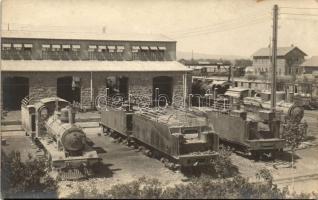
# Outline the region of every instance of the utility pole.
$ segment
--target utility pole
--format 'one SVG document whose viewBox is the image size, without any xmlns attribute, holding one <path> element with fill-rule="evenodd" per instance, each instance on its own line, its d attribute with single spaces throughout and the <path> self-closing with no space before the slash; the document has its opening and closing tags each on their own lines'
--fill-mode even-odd
<svg viewBox="0 0 318 200">
<path fill-rule="evenodd" d="M 276 110 L 276 77 L 277 55 L 277 32 L 278 14 L 278 6 L 276 5 L 274 5 L 273 12 L 273 27 L 272 46 L 272 82 L 271 87 L 272 85 L 271 92 L 271 110 L 274 111 Z"/>
<path fill-rule="evenodd" d="M 193 53 L 193 49 L 192 52 L 192 56 L 191 61 L 193 62 L 194 60 Z M 193 63 L 192 63 L 192 64 L 193 64 Z"/>
</svg>

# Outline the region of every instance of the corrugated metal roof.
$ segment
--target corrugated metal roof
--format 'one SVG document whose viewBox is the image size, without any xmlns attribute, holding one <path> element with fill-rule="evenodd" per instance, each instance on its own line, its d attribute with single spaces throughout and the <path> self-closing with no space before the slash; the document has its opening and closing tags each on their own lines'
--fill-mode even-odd
<svg viewBox="0 0 318 200">
<path fill-rule="evenodd" d="M 302 62 L 301 66 L 314 67 L 318 67 L 318 56 L 312 56 L 311 58 L 307 60 L 303 63 Z"/>
<path fill-rule="evenodd" d="M 305 55 L 307 54 L 305 53 L 298 48 L 299 47 L 294 46 L 292 47 L 278 47 L 277 50 L 277 56 L 284 56 L 290 52 L 291 51 L 295 49 L 297 49 Z M 253 56 L 272 56 L 272 52 L 271 48 L 262 48 L 260 49 L 253 54 Z"/>
<path fill-rule="evenodd" d="M 68 71 L 85 72 L 95 71 L 106 72 L 144 72 L 173 71 L 190 71 L 192 70 L 183 65 L 175 61 L 62 61 L 44 60 L 46 61 L 38 60 L 1 60 L 1 67 L 2 71 L 18 71 L 25 72 L 29 71 L 42 72 L 57 72 L 55 71 L 64 72 Z"/>
<path fill-rule="evenodd" d="M 176 41 L 161 34 L 143 34 L 131 33 L 132 34 L 125 33 L 127 34 L 119 33 L 91 33 L 63 32 L 41 31 L 30 31 L 22 30 L 14 31 L 16 30 L 7 31 L 3 30 L 1 33 L 3 38 L 26 38 L 49 39 L 59 39 L 82 40 L 94 40 L 117 41 L 153 41 L 172 42 L 176 42 Z"/>
</svg>

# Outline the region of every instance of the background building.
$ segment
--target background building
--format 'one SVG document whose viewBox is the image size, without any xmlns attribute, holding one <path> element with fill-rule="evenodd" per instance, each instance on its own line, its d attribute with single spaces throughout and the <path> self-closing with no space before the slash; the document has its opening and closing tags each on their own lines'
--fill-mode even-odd
<svg viewBox="0 0 318 200">
<path fill-rule="evenodd" d="M 289 47 L 278 47 L 277 50 L 277 75 L 291 75 L 298 74 L 298 66 L 302 63 L 303 63 L 305 59 L 304 59 L 307 54 L 305 53 L 297 47 L 293 46 Z M 256 75 L 266 75 L 268 76 L 271 72 L 271 61 L 272 49 L 270 48 L 262 48 L 253 54 L 253 66 L 255 70 L 254 70 Z"/>
<path fill-rule="evenodd" d="M 300 66 L 300 71 L 304 74 L 317 74 L 318 76 L 318 56 L 312 56 L 311 58 L 307 60 L 303 63 Z"/>
</svg>

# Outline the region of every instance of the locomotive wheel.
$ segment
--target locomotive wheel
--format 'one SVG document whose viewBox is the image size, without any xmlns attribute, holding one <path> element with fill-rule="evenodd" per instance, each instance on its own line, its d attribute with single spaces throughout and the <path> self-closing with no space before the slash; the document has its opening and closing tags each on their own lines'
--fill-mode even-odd
<svg viewBox="0 0 318 200">
<path fill-rule="evenodd" d="M 151 157 L 152 157 L 153 154 L 151 150 L 147 149 L 144 151 L 146 156 Z"/>
<path fill-rule="evenodd" d="M 135 148 L 136 150 L 139 149 L 139 145 L 137 143 L 133 143 L 134 150 Z"/>
<path fill-rule="evenodd" d="M 262 152 L 258 151 L 251 151 L 252 158 L 256 161 L 260 161 L 262 158 Z"/>
<path fill-rule="evenodd" d="M 174 169 L 176 171 L 182 170 L 181 169 L 181 165 L 179 164 L 175 164 Z"/>
<path fill-rule="evenodd" d="M 144 147 L 143 146 L 139 146 L 137 150 L 139 153 L 140 151 L 143 152 L 144 151 Z"/>
<path fill-rule="evenodd" d="M 160 161 L 160 153 L 158 151 L 154 151 L 153 154 L 153 158 L 159 159 Z"/>
<path fill-rule="evenodd" d="M 102 129 L 103 133 L 107 134 L 108 133 L 108 129 L 107 128 L 103 126 Z"/>
<path fill-rule="evenodd" d="M 273 150 L 271 153 L 271 157 L 272 159 L 276 159 L 276 158 L 280 157 L 281 153 L 282 153 L 282 149 L 276 149 L 278 150 Z"/>
</svg>

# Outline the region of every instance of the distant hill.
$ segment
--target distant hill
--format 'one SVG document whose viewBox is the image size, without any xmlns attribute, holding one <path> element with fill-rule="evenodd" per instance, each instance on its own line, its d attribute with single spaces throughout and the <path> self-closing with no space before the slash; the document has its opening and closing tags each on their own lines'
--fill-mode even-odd
<svg viewBox="0 0 318 200">
<path fill-rule="evenodd" d="M 212 54 L 196 53 L 194 51 L 193 55 L 194 59 L 222 59 L 227 60 L 244 59 L 248 59 L 248 57 L 239 56 L 235 55 L 214 55 Z M 184 59 L 186 59 L 187 60 L 192 58 L 192 52 L 187 52 L 177 51 L 177 60 Z"/>
</svg>

